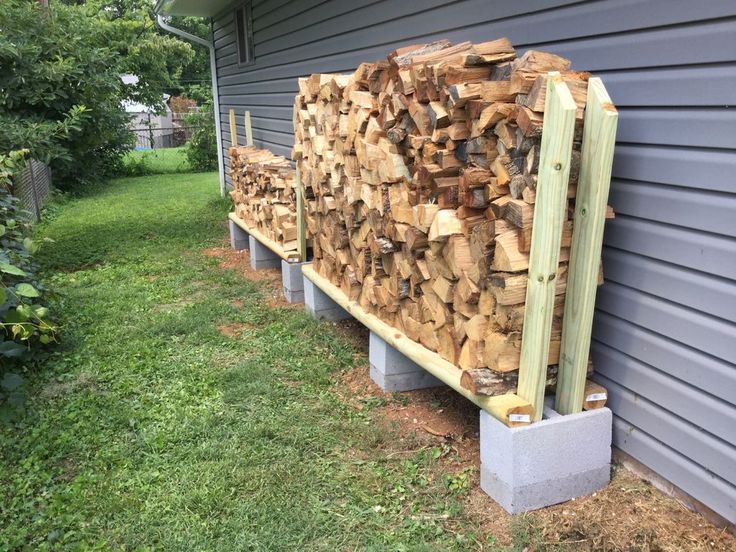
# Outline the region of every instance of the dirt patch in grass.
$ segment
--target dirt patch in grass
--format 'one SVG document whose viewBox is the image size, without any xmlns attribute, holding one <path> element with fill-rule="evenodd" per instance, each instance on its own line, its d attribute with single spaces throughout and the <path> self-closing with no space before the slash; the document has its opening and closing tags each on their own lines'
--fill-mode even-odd
<svg viewBox="0 0 736 552">
<path fill-rule="evenodd" d="M 227 270 L 233 270 L 250 281 L 262 284 L 261 288 L 268 306 L 275 308 L 303 308 L 303 304 L 292 304 L 287 302 L 283 296 L 281 271 L 277 269 L 265 269 L 253 270 L 250 265 L 250 257 L 248 249 L 237 251 L 228 246 L 203 249 L 202 253 L 207 257 L 219 259 L 219 268 Z"/>
<path fill-rule="evenodd" d="M 55 481 L 63 483 L 69 483 L 77 476 L 78 472 L 78 467 L 77 463 L 70 458 L 65 458 L 60 464 L 61 469 L 59 473 L 54 476 Z"/>
<path fill-rule="evenodd" d="M 370 403 L 372 399 L 380 399 L 381 406 L 376 408 L 388 424 L 396 423 L 402 431 L 414 431 L 421 442 L 429 446 L 444 443 L 453 447 L 463 462 L 474 463 L 479 461 L 478 437 L 479 425 L 478 408 L 450 388 L 431 388 L 395 394 L 382 391 L 370 378 L 369 369 L 365 366 L 360 366 L 343 373 L 339 379 L 338 392 L 347 400 L 360 409 L 362 404 Z"/>
<path fill-rule="evenodd" d="M 74 379 L 67 381 L 55 382 L 51 382 L 44 386 L 41 392 L 41 396 L 47 399 L 52 399 L 59 398 L 82 389 L 95 389 L 97 386 L 97 377 L 86 372 L 80 372 Z"/>
<path fill-rule="evenodd" d="M 102 267 L 105 263 L 102 260 L 96 261 L 81 263 L 77 265 L 63 266 L 58 268 L 59 272 L 72 273 L 96 269 Z"/>
<path fill-rule="evenodd" d="M 479 484 L 479 420 L 477 407 L 449 388 L 435 388 L 402 393 L 398 396 L 384 392 L 373 383 L 366 366 L 359 366 L 343 373 L 338 380 L 337 391 L 345 400 L 360 410 L 377 398 L 381 402 L 373 411 L 381 414 L 384 424 L 392 426 L 402 437 L 392 445 L 391 455 L 402 449 L 438 446 L 451 449 L 457 455 L 444 455 L 437 470 L 452 472 L 464 467 L 475 467 L 465 507 L 486 535 L 494 535 L 499 545 L 506 546 L 512 543 L 514 533 L 523 530 L 537 534 L 538 544 L 566 543 L 566 550 L 622 550 L 661 551 L 736 550 L 736 537 L 720 529 L 621 466 L 614 465 L 611 484 L 596 494 L 514 518 L 508 514 L 481 490 Z"/>
<path fill-rule="evenodd" d="M 217 326 L 219 332 L 227 337 L 235 338 L 241 336 L 246 329 L 253 328 L 253 325 L 246 324 L 242 323 L 233 323 L 229 324 L 225 324 Z"/>
<path fill-rule="evenodd" d="M 349 341 L 357 353 L 356 360 L 364 361 L 367 366 L 369 339 L 370 331 L 360 322 L 352 318 L 333 323 L 337 334 L 341 337 Z"/>
<path fill-rule="evenodd" d="M 566 542 L 574 545 L 574 550 L 596 550 L 699 551 L 711 550 L 728 551 L 736 550 L 736 538 L 725 530 L 717 528 L 676 500 L 667 496 L 622 466 L 614 465 L 611 483 L 603 490 L 593 495 L 541 510 L 524 516 L 540 530 L 544 542 Z"/>
</svg>

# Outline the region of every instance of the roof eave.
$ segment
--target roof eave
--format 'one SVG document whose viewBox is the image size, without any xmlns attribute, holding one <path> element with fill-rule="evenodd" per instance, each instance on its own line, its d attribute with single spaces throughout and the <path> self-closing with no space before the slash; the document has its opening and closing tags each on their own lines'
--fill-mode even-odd
<svg viewBox="0 0 736 552">
<path fill-rule="evenodd" d="M 166 16 L 183 16 L 206 17 L 213 17 L 220 14 L 230 5 L 234 3 L 234 0 L 211 0 L 207 1 L 195 0 L 156 0 L 154 7 L 156 13 Z"/>
</svg>

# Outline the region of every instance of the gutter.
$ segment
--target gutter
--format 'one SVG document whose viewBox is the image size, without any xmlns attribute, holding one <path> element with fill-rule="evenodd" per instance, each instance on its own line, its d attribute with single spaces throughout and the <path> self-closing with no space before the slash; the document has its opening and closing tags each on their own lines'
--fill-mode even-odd
<svg viewBox="0 0 736 552">
<path fill-rule="evenodd" d="M 213 100 L 214 104 L 218 160 L 218 167 L 220 186 L 220 194 L 224 198 L 226 188 L 225 179 L 224 156 L 222 145 L 221 124 L 221 120 L 218 83 L 217 77 L 214 41 L 209 41 L 201 38 L 169 25 L 161 14 L 157 14 L 157 23 L 162 29 L 190 42 L 205 46 L 209 49 Z"/>
</svg>

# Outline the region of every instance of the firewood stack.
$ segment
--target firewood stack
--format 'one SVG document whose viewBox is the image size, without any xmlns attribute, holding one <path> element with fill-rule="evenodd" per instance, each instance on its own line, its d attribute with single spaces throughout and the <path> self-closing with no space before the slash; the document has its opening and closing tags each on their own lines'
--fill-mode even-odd
<svg viewBox="0 0 736 552">
<path fill-rule="evenodd" d="M 572 233 L 572 210 L 580 161 L 580 141 L 589 74 L 570 71 L 571 61 L 550 53 L 529 50 L 519 58 L 510 42 L 504 38 L 480 44 L 439 42 L 400 48 L 381 61 L 361 64 L 352 75 L 318 74 L 300 80 L 294 115 L 296 141 L 293 156 L 300 165 L 307 210 L 307 234 L 312 240 L 315 270 L 341 288 L 349 298 L 408 336 L 464 370 L 463 385 L 481 394 L 497 394 L 515 390 L 519 362 L 533 218 L 548 71 L 560 71 L 578 107 L 575 142 L 568 195 L 571 203 L 561 245 L 561 263 L 556 280 L 557 300 L 548 364 L 558 364 L 568 256 Z M 548 384 L 555 384 L 556 367 L 550 366 Z"/>
<path fill-rule="evenodd" d="M 235 213 L 249 227 L 257 230 L 270 239 L 280 244 L 286 252 L 297 250 L 296 201 L 296 188 L 295 171 L 288 160 L 282 156 L 276 156 L 268 150 L 250 147 L 231 147 L 229 151 L 230 157 L 230 174 L 233 184 L 233 189 L 230 194 L 235 207 Z"/>
</svg>

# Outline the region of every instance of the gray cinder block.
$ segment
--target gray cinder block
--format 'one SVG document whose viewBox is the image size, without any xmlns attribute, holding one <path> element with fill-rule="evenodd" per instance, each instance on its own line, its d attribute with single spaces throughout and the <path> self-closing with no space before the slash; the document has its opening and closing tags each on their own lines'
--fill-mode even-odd
<svg viewBox="0 0 736 552">
<path fill-rule="evenodd" d="M 390 392 L 405 391 L 446 385 L 445 384 L 394 348 L 372 331 L 369 340 L 369 351 L 370 373 L 371 378 L 382 390 Z"/>
<path fill-rule="evenodd" d="M 599 409 L 563 416 L 546 406 L 542 421 L 512 429 L 481 410 L 480 428 L 481 488 L 510 513 L 514 514 L 549 506 L 592 493 L 606 486 L 610 479 L 612 415 L 608 408 Z"/>
<path fill-rule="evenodd" d="M 308 263 L 300 262 L 289 262 L 283 259 L 281 263 L 283 294 L 288 303 L 299 303 L 304 302 L 304 278 L 302 274 L 302 266 Z"/>
<path fill-rule="evenodd" d="M 249 249 L 250 246 L 249 241 L 249 234 L 240 227 L 232 220 L 228 219 L 230 236 L 230 241 L 232 249 L 237 250 Z"/>
<path fill-rule="evenodd" d="M 257 270 L 271 268 L 280 268 L 282 258 L 260 243 L 254 236 L 250 235 L 250 261 L 252 269 Z"/>
<path fill-rule="evenodd" d="M 351 318 L 351 315 L 306 277 L 303 277 L 304 295 L 305 308 L 310 315 L 317 319 L 336 321 Z"/>
</svg>

